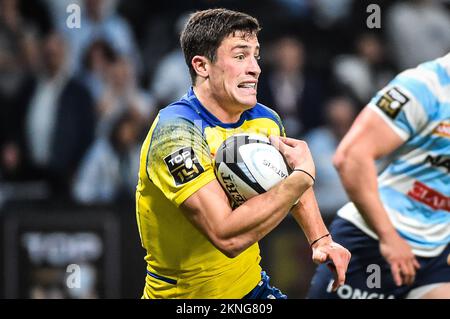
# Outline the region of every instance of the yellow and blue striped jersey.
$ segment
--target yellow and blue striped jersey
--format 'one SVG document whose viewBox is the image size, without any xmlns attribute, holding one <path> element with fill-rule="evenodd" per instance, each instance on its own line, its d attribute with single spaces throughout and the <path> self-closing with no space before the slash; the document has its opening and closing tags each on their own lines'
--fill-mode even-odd
<svg viewBox="0 0 450 319">
<path fill-rule="evenodd" d="M 239 133 L 253 133 L 265 135 L 285 135 L 280 119 L 275 112 L 259 103 L 242 114 L 238 122 L 230 124 L 222 123 L 201 104 L 191 88 L 183 98 L 161 110 L 151 127 L 141 149 L 139 179 L 136 194 L 136 216 L 142 244 L 146 250 L 147 274 L 143 298 L 242 298 L 260 282 L 260 250 L 257 242 L 235 258 L 228 258 L 210 243 L 208 239 L 187 220 L 179 207 L 184 201 L 202 187 L 216 178 L 214 171 L 214 156 L 219 146 L 227 137 Z"/>
</svg>

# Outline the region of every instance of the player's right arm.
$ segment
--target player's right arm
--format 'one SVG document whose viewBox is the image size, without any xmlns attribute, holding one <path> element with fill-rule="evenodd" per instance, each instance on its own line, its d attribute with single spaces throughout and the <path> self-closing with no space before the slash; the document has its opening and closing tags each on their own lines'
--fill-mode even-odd
<svg viewBox="0 0 450 319">
<path fill-rule="evenodd" d="M 150 140 L 146 149 L 146 173 L 150 182 L 160 190 L 168 200 L 181 209 L 189 221 L 206 236 L 211 243 L 228 257 L 235 257 L 259 240 L 279 224 L 300 196 L 313 185 L 313 181 L 310 176 L 300 171 L 296 171 L 266 193 L 256 196 L 234 210 L 231 208 L 227 195 L 220 185 L 214 173 L 214 167 L 209 147 L 201 130 L 201 120 L 190 120 L 196 116 L 189 113 L 182 116 L 170 115 L 170 109 L 160 113 L 150 131 Z M 285 157 L 291 168 L 301 168 L 315 176 L 315 167 L 310 153 L 306 143 L 302 141 L 271 137 L 272 141 Z"/>
<path fill-rule="evenodd" d="M 376 233 L 380 241 L 380 251 L 391 266 L 391 271 L 395 282 L 398 286 L 403 283 L 410 284 L 414 281 L 415 271 L 419 266 L 410 246 L 397 232 L 389 218 L 381 201 L 378 190 L 377 173 L 375 160 L 391 153 L 404 143 L 404 139 L 400 137 L 384 119 L 371 108 L 366 107 L 360 114 L 338 147 L 333 162 L 339 173 L 342 182 L 350 198 L 366 220 Z"/>
<path fill-rule="evenodd" d="M 235 257 L 259 240 L 276 227 L 287 214 L 299 197 L 312 186 L 313 182 L 310 176 L 302 172 L 296 171 L 266 193 L 253 197 L 234 210 L 230 206 L 227 196 L 216 179 L 212 181 L 187 198 L 181 206 L 186 216 L 210 241 L 214 246 L 230 258 Z M 272 142 L 278 143 L 279 150 L 285 157 L 291 168 L 302 168 L 315 177 L 315 170 L 312 158 L 306 143 L 297 140 L 272 137 Z"/>
</svg>

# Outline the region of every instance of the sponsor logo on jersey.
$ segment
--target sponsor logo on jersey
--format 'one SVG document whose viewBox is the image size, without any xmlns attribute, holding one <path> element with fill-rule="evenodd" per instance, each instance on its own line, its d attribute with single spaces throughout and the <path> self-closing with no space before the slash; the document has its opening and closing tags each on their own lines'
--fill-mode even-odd
<svg viewBox="0 0 450 319">
<path fill-rule="evenodd" d="M 432 166 L 437 167 L 442 167 L 446 169 L 448 174 L 449 172 L 450 174 L 450 157 L 448 156 L 442 155 L 434 156 L 428 155 L 425 159 L 425 163 L 430 163 Z"/>
<path fill-rule="evenodd" d="M 410 99 L 405 95 L 397 88 L 393 87 L 386 91 L 378 100 L 375 104 L 387 115 L 393 119 L 397 116 L 401 109 Z"/>
<path fill-rule="evenodd" d="M 448 120 L 443 122 L 442 122 L 433 130 L 432 134 L 437 135 L 443 137 L 450 138 L 450 121 Z"/>
<path fill-rule="evenodd" d="M 412 189 L 408 192 L 408 196 L 409 196 L 417 201 L 422 203 L 435 210 L 444 210 L 450 212 L 450 198 L 440 193 L 433 189 L 418 181 L 415 181 Z"/>
<path fill-rule="evenodd" d="M 186 147 L 176 151 L 168 156 L 164 158 L 165 163 L 177 186 L 184 184 L 194 179 L 201 174 L 205 170 L 199 162 L 196 156 L 192 147 Z"/>
</svg>

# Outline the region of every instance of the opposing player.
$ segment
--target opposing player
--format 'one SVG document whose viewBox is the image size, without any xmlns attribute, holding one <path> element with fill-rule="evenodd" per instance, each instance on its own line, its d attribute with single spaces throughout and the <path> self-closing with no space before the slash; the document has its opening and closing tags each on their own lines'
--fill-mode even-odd
<svg viewBox="0 0 450 319">
<path fill-rule="evenodd" d="M 331 228 L 334 239 L 348 248 L 353 253 L 347 276 L 347 284 L 335 292 L 331 291 L 329 284 L 332 279 L 322 266 L 318 267 L 309 292 L 309 298 L 450 298 L 450 100 L 450 53 L 443 57 L 402 72 L 373 98 L 357 119 L 337 149 L 334 160 L 345 188 L 352 201 L 339 210 Z M 382 158 L 389 164 L 377 175 L 376 160 Z"/>
<path fill-rule="evenodd" d="M 335 288 L 343 284 L 349 257 L 348 251 L 332 241 L 320 216 L 312 189 L 315 173 L 314 164 L 305 142 L 278 136 L 285 134 L 279 118 L 272 110 L 256 102 L 257 83 L 261 71 L 258 64 L 259 50 L 257 35 L 260 28 L 256 19 L 245 14 L 223 9 L 199 11 L 191 16 L 181 36 L 181 43 L 194 85 L 183 98 L 160 111 L 142 147 L 139 180 L 136 195 L 138 225 L 143 246 L 146 250 L 147 272 L 143 298 L 287 298 L 279 289 L 269 286 L 269 277 L 261 269 L 258 241 L 280 223 L 290 210 L 302 227 L 313 249 L 313 260 L 318 263 L 329 261 L 335 265 L 336 279 Z M 218 147 L 229 135 L 246 132 L 269 136 L 276 147 L 282 152 L 291 168 L 303 169 L 293 173 L 268 192 L 255 197 L 233 210 L 213 171 L 213 158 Z M 301 197 L 299 204 L 293 205 Z"/>
</svg>

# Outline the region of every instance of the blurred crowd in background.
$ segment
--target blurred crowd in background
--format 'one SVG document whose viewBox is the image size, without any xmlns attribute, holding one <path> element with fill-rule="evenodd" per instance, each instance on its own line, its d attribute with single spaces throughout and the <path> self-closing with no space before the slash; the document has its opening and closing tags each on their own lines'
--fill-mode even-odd
<svg viewBox="0 0 450 319">
<path fill-rule="evenodd" d="M 185 94 L 191 84 L 189 74 L 179 43 L 179 34 L 191 11 L 219 6 L 243 11 L 258 18 L 263 29 L 260 34 L 262 74 L 258 86 L 258 101 L 276 110 L 283 119 L 288 136 L 305 139 L 309 143 L 317 168 L 316 192 L 323 215 L 333 215 L 347 199 L 331 161 L 335 148 L 357 114 L 373 95 L 400 71 L 450 52 L 450 1 L 440 0 L 380 1 L 339 0 L 182 0 L 178 1 L 98 0 L 0 0 L 0 207 L 10 201 L 34 200 L 92 205 L 109 205 L 124 201 L 133 203 L 138 171 L 140 146 L 158 110 Z M 379 4 L 381 28 L 369 29 L 366 23 L 368 17 L 367 6 L 372 3 Z M 70 14 L 66 9 L 71 3 L 81 7 L 81 28 L 68 28 L 67 21 Z"/>
</svg>

